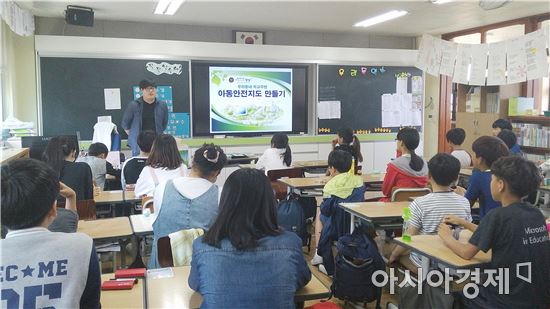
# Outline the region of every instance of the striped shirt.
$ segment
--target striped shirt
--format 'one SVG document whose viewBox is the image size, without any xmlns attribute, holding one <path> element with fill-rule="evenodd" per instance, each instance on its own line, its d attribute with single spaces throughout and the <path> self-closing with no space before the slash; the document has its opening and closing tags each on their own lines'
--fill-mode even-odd
<svg viewBox="0 0 550 309">
<path fill-rule="evenodd" d="M 438 230 L 438 226 L 446 215 L 454 215 L 465 219 L 471 222 L 472 221 L 470 205 L 469 201 L 465 198 L 453 192 L 435 192 L 415 199 L 410 205 L 411 215 L 408 222 L 410 226 L 417 228 L 420 234 L 436 234 Z M 410 258 L 413 263 L 420 268 L 421 263 L 419 254 L 411 253 Z"/>
</svg>

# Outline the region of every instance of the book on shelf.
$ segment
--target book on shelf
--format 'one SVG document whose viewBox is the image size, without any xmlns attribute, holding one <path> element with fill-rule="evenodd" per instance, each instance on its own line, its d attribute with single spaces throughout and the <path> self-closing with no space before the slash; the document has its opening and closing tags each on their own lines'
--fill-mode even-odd
<svg viewBox="0 0 550 309">
<path fill-rule="evenodd" d="M 514 131 L 518 137 L 517 143 L 521 146 L 525 146 L 543 148 L 550 148 L 550 127 L 538 124 L 516 123 L 512 123 Z"/>
</svg>

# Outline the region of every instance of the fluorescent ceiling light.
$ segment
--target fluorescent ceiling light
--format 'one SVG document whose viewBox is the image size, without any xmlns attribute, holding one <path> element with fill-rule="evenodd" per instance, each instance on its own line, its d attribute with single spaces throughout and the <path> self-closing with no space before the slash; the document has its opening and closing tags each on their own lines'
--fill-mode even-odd
<svg viewBox="0 0 550 309">
<path fill-rule="evenodd" d="M 443 4 L 448 3 L 454 1 L 452 0 L 432 0 L 432 3 L 437 4 Z"/>
<path fill-rule="evenodd" d="M 172 1 L 169 6 L 165 13 L 165 15 L 174 15 L 178 10 L 182 4 L 183 4 L 184 0 L 172 0 Z"/>
<path fill-rule="evenodd" d="M 154 14 L 162 15 L 165 12 L 172 0 L 160 0 L 157 4 L 157 5 L 155 9 Z"/>
<path fill-rule="evenodd" d="M 355 24 L 354 27 L 367 27 L 384 22 L 403 16 L 407 14 L 408 14 L 408 12 L 403 10 L 394 10 L 389 12 L 367 19 L 362 21 Z"/>
<path fill-rule="evenodd" d="M 185 0 L 159 0 L 155 9 L 154 14 L 163 15 L 174 15 L 178 10 Z"/>
</svg>

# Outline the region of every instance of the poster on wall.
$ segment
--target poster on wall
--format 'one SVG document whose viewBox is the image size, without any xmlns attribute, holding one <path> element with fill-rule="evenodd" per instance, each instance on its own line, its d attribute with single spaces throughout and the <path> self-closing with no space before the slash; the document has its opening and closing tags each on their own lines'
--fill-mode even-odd
<svg viewBox="0 0 550 309">
<path fill-rule="evenodd" d="M 209 84 L 210 102 L 210 134 L 241 132 L 245 133 L 287 131 L 292 131 L 292 68 L 224 67 L 211 66 L 209 70 L 210 80 Z"/>
</svg>

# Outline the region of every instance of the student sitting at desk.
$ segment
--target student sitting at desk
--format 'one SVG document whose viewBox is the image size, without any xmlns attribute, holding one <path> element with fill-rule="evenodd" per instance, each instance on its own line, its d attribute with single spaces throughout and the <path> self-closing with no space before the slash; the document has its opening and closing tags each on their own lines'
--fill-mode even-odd
<svg viewBox="0 0 550 309">
<path fill-rule="evenodd" d="M 492 132 L 495 137 L 504 129 L 513 130 L 513 128 L 511 124 L 508 120 L 504 119 L 497 119 L 492 125 Z"/>
<path fill-rule="evenodd" d="M 501 157 L 508 156 L 509 152 L 505 144 L 499 138 L 488 136 L 482 136 L 475 140 L 472 145 L 472 149 L 474 153 L 473 160 L 474 169 L 468 183 L 468 189 L 464 192 L 463 188 L 459 187 L 454 191 L 464 196 L 468 199 L 472 205 L 479 199 L 479 216 L 481 220 L 490 210 L 501 206 L 499 202 L 492 199 L 490 186 L 491 180 L 491 164 Z"/>
<path fill-rule="evenodd" d="M 121 178 L 123 186 L 130 185 L 135 185 L 140 174 L 143 169 L 146 165 L 146 162 L 149 155 L 154 141 L 157 135 L 154 131 L 150 130 L 146 130 L 139 133 L 137 141 L 140 151 L 139 155 L 131 158 L 125 161 L 122 170 L 122 176 Z"/>
<path fill-rule="evenodd" d="M 64 136 L 52 138 L 48 143 L 48 144 L 43 155 L 43 161 L 56 171 L 61 182 L 65 184 L 75 191 L 77 200 L 84 200 L 93 199 L 94 194 L 92 173 L 89 165 L 83 162 L 75 162 L 77 154 L 77 145 L 73 140 Z"/>
<path fill-rule="evenodd" d="M 350 221 L 349 214 L 338 206 L 342 202 L 363 202 L 365 191 L 363 181 L 360 176 L 348 173 L 352 165 L 352 156 L 347 152 L 340 150 L 334 150 L 329 154 L 328 161 L 328 169 L 332 178 L 325 185 L 323 189 L 323 201 L 320 206 L 320 218 L 322 225 L 318 246 L 315 256 L 311 261 L 312 265 L 319 265 L 319 270 L 328 275 L 332 275 L 334 271 L 334 258 L 332 252 L 332 242 L 349 231 Z"/>
<path fill-rule="evenodd" d="M 311 280 L 311 274 L 302 252 L 302 241 L 294 232 L 281 230 L 278 226 L 275 198 L 268 178 L 259 170 L 246 168 L 235 171 L 227 178 L 222 193 L 219 214 L 208 232 L 194 241 L 190 275 L 188 281 L 190 287 L 201 294 L 203 298 L 202 308 L 294 308 L 294 293 L 305 285 Z"/>
<path fill-rule="evenodd" d="M 159 134 L 155 140 L 145 166 L 141 172 L 135 186 L 135 196 L 152 196 L 157 185 L 162 182 L 179 177 L 185 176 L 187 172 L 187 167 L 183 162 L 179 153 L 176 142 L 173 136 L 166 134 Z"/>
<path fill-rule="evenodd" d="M 76 162 L 84 162 L 89 165 L 92 171 L 93 180 L 95 181 L 96 186 L 102 190 L 106 189 L 105 188 L 106 173 L 107 174 L 120 178 L 121 170 L 115 170 L 112 164 L 106 160 L 109 151 L 106 145 L 102 143 L 92 143 L 89 147 L 87 156 L 79 158 Z"/>
<path fill-rule="evenodd" d="M 432 189 L 432 193 L 415 199 L 410 205 L 410 214 L 408 233 L 412 235 L 426 234 L 433 235 L 437 233 L 439 224 L 441 223 L 445 215 L 453 215 L 469 222 L 473 221 L 472 220 L 469 201 L 465 198 L 452 191 L 450 186 L 455 182 L 458 177 L 460 170 L 460 161 L 450 154 L 440 153 L 432 157 L 428 163 L 429 177 Z M 399 258 L 407 253 L 405 247 L 397 246 L 393 251 L 389 259 L 389 264 L 399 261 L 404 266 L 415 273 L 418 273 L 418 269 L 421 265 L 420 256 L 412 252 L 409 258 Z"/>
<path fill-rule="evenodd" d="M 472 162 L 471 155 L 465 150 L 461 146 L 464 141 L 466 136 L 465 131 L 461 128 L 455 128 L 450 130 L 446 134 L 446 138 L 449 145 L 451 149 L 451 155 L 457 158 L 460 162 L 461 168 L 466 168 L 471 166 Z"/>
<path fill-rule="evenodd" d="M 513 131 L 506 129 L 502 129 L 497 135 L 497 137 L 503 141 L 505 143 L 509 150 L 510 154 L 522 156 L 522 153 L 520 147 L 517 143 L 517 137 Z"/>
<path fill-rule="evenodd" d="M 52 168 L 37 160 L 25 158 L 13 161 L 1 167 L 1 225 L 9 229 L 6 238 L 0 241 L 2 278 L 2 305 L 6 308 L 100 308 L 100 274 L 99 265 L 92 239 L 88 236 L 81 233 L 61 233 L 51 232 L 46 229 L 56 216 L 57 209 L 56 200 L 60 190 L 59 178 Z"/>
<path fill-rule="evenodd" d="M 157 245 L 158 239 L 177 231 L 195 228 L 208 230 L 217 216 L 219 192 L 218 186 L 214 184 L 221 170 L 227 161 L 227 157 L 221 148 L 212 144 L 205 144 L 195 152 L 191 171 L 188 176 L 176 178 L 162 183 L 156 188 L 154 196 L 154 205 L 157 218 L 153 224 L 154 238 L 151 256 L 149 263 L 149 268 L 158 268 Z"/>
<path fill-rule="evenodd" d="M 348 152 L 352 155 L 353 161 L 352 165 L 353 169 L 351 172 L 353 175 L 358 169 L 359 163 L 364 161 L 360 149 L 360 143 L 356 135 L 353 134 L 353 130 L 348 127 L 344 127 L 339 129 L 337 133 L 338 137 L 332 141 L 333 150 L 340 150 Z M 329 173 L 327 170 L 327 176 Z"/>
<path fill-rule="evenodd" d="M 425 187 L 428 181 L 428 170 L 426 162 L 419 156 L 415 153 L 415 149 L 419 146 L 420 138 L 418 131 L 414 128 L 410 127 L 404 127 L 398 133 L 396 139 L 396 149 L 400 156 L 388 164 L 382 187 L 382 192 L 386 196 L 380 200 L 385 202 L 390 201 L 393 188 L 420 188 Z"/>
<path fill-rule="evenodd" d="M 283 133 L 277 133 L 272 136 L 271 142 L 271 148 L 266 149 L 262 155 L 256 163 L 256 168 L 262 170 L 266 172 L 270 170 L 279 169 L 285 169 L 291 166 L 292 160 L 292 156 L 288 141 L 288 136 Z"/>
<path fill-rule="evenodd" d="M 538 209 L 522 201 L 522 197 L 526 196 L 538 189 L 541 181 L 540 173 L 534 163 L 517 156 L 502 157 L 492 164 L 490 189 L 493 198 L 502 203 L 502 207 L 491 210 L 485 217 L 478 226 L 463 219 L 452 216 L 447 216 L 444 223 L 440 224 L 438 234 L 447 246 L 460 257 L 469 260 L 481 250 L 485 252 L 492 250 L 492 257 L 488 268 L 494 272 L 492 277 L 501 276 L 490 285 L 478 285 L 479 295 L 473 299 L 463 298 L 467 308 L 506 308 L 545 309 L 550 306 L 550 240 L 544 217 Z M 466 245 L 454 239 L 450 228 L 447 224 L 461 225 L 474 233 Z M 499 287 L 509 286 L 508 293 L 499 293 Z M 503 275 L 504 271 L 509 271 L 509 276 Z M 522 275 L 524 280 L 517 276 Z"/>
</svg>

